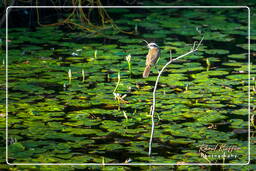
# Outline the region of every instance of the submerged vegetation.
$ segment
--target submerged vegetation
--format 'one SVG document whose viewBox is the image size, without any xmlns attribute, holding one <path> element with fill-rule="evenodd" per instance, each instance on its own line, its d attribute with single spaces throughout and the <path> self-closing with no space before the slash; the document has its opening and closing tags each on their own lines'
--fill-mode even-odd
<svg viewBox="0 0 256 171">
<path fill-rule="evenodd" d="M 82 30 L 76 27 L 69 28 L 68 24 L 61 25 L 41 26 L 32 31 L 27 28 L 9 28 L 8 33 L 8 157 L 9 163 L 97 163 L 101 164 L 112 163 L 169 163 L 173 164 L 196 163 L 248 163 L 248 122 L 255 128 L 255 78 L 256 65 L 250 65 L 251 77 L 248 78 L 248 32 L 247 9 L 175 9 L 145 9 L 109 8 L 104 10 L 113 20 L 109 23 L 104 23 L 105 29 L 99 29 L 96 33 L 89 30 Z M 143 40 L 157 42 L 161 50 L 161 58 L 147 79 L 142 78 L 142 73 L 144 69 L 147 51 Z M 0 42 L 2 47 L 1 52 L 1 88 L 2 92 L 0 117 L 1 121 L 5 120 L 4 97 L 4 75 L 5 71 L 4 44 Z M 164 67 L 168 61 L 173 61 L 165 69 L 159 80 L 155 98 L 157 102 L 154 121 L 151 107 L 153 102 L 152 93 L 159 73 L 158 69 Z M 201 147 L 207 145 L 211 147 L 220 144 L 238 149 L 231 151 L 226 151 L 226 155 L 235 155 L 236 157 L 222 156 L 223 151 L 207 150 L 203 152 Z M 202 38 L 198 31 L 204 35 L 204 42 L 196 52 L 178 60 L 177 57 L 190 51 L 195 41 L 199 42 Z M 153 141 L 151 155 L 148 155 L 149 141 L 151 137 Z M 249 99 L 252 105 L 251 117 L 248 117 L 248 107 Z M 154 124 L 154 137 L 150 135 L 152 120 Z M 250 92 L 250 98 L 248 98 L 248 82 L 251 81 Z M 255 44 L 251 43 L 253 55 L 255 52 Z M 251 135 L 251 139 L 255 141 L 255 130 Z M 5 124 L 1 122 L 1 128 L 5 129 Z M 255 41 L 255 35 L 250 38 Z M 256 61 L 251 57 L 251 63 Z M 113 30 L 113 22 L 116 26 Z M 1 33 L 1 39 L 5 34 Z M 251 156 L 255 158 L 255 152 Z M 232 169 L 236 166 L 228 166 Z"/>
</svg>

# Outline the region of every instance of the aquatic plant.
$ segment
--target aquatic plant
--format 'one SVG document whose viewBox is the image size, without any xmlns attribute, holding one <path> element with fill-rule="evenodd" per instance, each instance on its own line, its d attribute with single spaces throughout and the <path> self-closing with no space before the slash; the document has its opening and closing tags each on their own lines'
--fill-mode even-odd
<svg viewBox="0 0 256 171">
<path fill-rule="evenodd" d="M 255 115 L 253 114 L 250 119 L 251 123 L 251 125 L 255 128 L 256 128 L 255 121 Z"/>
<path fill-rule="evenodd" d="M 124 97 L 126 97 L 126 94 L 122 96 L 121 94 L 117 93 L 116 92 L 120 84 L 121 77 L 120 76 L 120 72 L 118 72 L 118 82 L 117 80 L 116 86 L 113 92 L 114 98 L 116 101 L 117 99 L 118 109 L 119 111 L 120 109 L 121 102 L 125 101 L 124 100 Z"/>
<path fill-rule="evenodd" d="M 66 83 L 63 83 L 63 89 L 65 92 L 67 85 L 66 87 Z"/>
<path fill-rule="evenodd" d="M 208 71 L 209 71 L 211 64 L 209 58 L 206 58 L 207 70 Z"/>
<path fill-rule="evenodd" d="M 86 81 L 85 80 L 85 72 L 83 68 L 82 70 L 82 82 Z"/>
<path fill-rule="evenodd" d="M 256 92 L 256 81 L 255 77 L 252 77 L 252 80 L 254 83 L 252 86 L 253 91 Z"/>
<path fill-rule="evenodd" d="M 98 51 L 96 49 L 94 52 L 94 59 L 97 59 L 97 55 Z"/>
<path fill-rule="evenodd" d="M 121 104 L 123 103 L 127 103 L 129 102 L 123 99 L 128 95 L 126 94 L 122 95 L 118 93 L 113 93 L 114 95 L 115 100 L 117 100 L 118 108 L 118 110 L 120 110 Z"/>
<path fill-rule="evenodd" d="M 124 116 L 126 120 L 128 119 L 127 115 L 125 111 L 123 111 Z"/>
<path fill-rule="evenodd" d="M 70 68 L 68 72 L 68 77 L 69 83 L 70 85 L 72 78 L 72 72 Z"/>
<path fill-rule="evenodd" d="M 118 72 L 118 80 L 116 84 L 116 86 L 113 92 L 113 94 L 116 93 L 118 87 L 120 83 L 121 78 L 120 77 L 120 72 Z"/>
<path fill-rule="evenodd" d="M 218 17 L 222 10 L 218 14 L 197 10 L 175 11 L 175 15 L 182 19 L 176 20 L 171 13 L 166 18 L 166 10 L 148 11 L 146 19 L 144 10 L 139 13 L 131 13 L 130 9 L 117 9 L 116 12 L 124 11 L 128 13 L 116 20 L 122 29 L 134 31 L 135 22 L 142 34 L 129 36 L 124 34 L 113 32 L 111 28 L 104 31 L 104 35 L 98 35 L 90 39 L 91 33 L 74 30 L 67 33 L 68 28 L 59 30 L 58 27 L 39 27 L 32 32 L 22 28 L 9 28 L 10 37 L 9 50 L 9 110 L 10 114 L 8 120 L 10 138 L 17 138 L 17 143 L 9 146 L 9 159 L 14 162 L 77 163 L 107 164 L 112 163 L 163 163 L 182 164 L 187 163 L 236 163 L 247 162 L 247 154 L 248 102 L 248 77 L 247 50 L 245 44 L 247 42 L 244 18 L 239 19 L 240 15 L 234 14 L 229 21 L 225 14 L 225 19 L 220 22 L 221 29 L 214 24 L 202 26 L 210 30 L 214 27 L 219 34 L 225 35 L 218 41 L 220 36 L 214 37 L 199 47 L 200 51 L 176 61 L 167 66 L 163 72 L 157 85 L 154 124 L 154 130 L 151 158 L 148 153 L 152 116 L 152 93 L 158 73 L 154 70 L 147 80 L 141 78 L 141 72 L 144 67 L 144 58 L 147 51 L 137 44 L 142 39 L 153 40 L 161 43 L 162 56 L 158 66 L 163 67 L 168 61 L 189 51 L 191 47 L 187 42 L 191 41 L 188 35 L 196 35 L 192 31 L 195 25 L 207 22 L 214 18 Z M 239 159 L 215 159 L 199 156 L 197 145 L 204 144 L 216 144 L 218 143 L 233 144 L 243 148 L 238 153 Z M 251 97 L 255 94 L 255 68 L 252 64 L 251 69 L 252 80 L 250 88 Z M 253 104 L 255 100 L 251 98 L 251 131 L 255 129 L 255 108 Z M 124 59 L 128 54 L 132 54 L 132 78 L 129 79 L 128 62 Z M 0 119 L 4 124 L 5 115 L 4 95 L 1 99 Z M 4 83 L 5 79 L 4 68 L 1 67 L 0 89 L 4 92 Z M 212 67 L 207 70 L 206 57 L 210 62 Z M 69 68 L 71 75 L 72 87 L 69 83 L 68 74 Z M 235 46 L 239 42 L 244 42 L 243 48 Z M 166 28 L 161 26 L 162 20 L 166 20 L 165 24 Z M 227 23 L 228 31 L 221 28 Z M 229 26 L 237 21 L 235 26 L 239 29 Z M 235 38 L 229 44 L 227 38 Z M 192 37 L 200 41 L 201 36 Z M 251 141 L 256 136 L 251 133 Z M 197 168 L 189 168 L 193 170 L 200 170 Z M 72 57 L 71 52 L 77 53 Z M 118 71 L 120 76 L 118 85 Z M 173 17 L 175 21 L 169 22 Z M 203 13 L 207 15 L 197 15 Z M 188 25 L 184 25 L 188 20 Z"/>
<path fill-rule="evenodd" d="M 131 55 L 130 54 L 126 56 L 126 60 L 128 64 L 128 68 L 130 76 L 130 78 L 132 74 L 131 61 Z"/>
</svg>

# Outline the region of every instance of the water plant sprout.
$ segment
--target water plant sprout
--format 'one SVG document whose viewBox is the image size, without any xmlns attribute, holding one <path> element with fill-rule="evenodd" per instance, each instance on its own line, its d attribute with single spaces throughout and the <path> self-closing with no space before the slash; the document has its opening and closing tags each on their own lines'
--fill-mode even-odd
<svg viewBox="0 0 256 171">
<path fill-rule="evenodd" d="M 130 76 L 130 78 L 132 74 L 131 65 L 131 55 L 130 54 L 126 56 L 126 59 L 128 64 L 128 68 Z"/>
<path fill-rule="evenodd" d="M 69 83 L 71 83 L 72 77 L 72 73 L 71 69 L 69 69 L 68 74 Z"/>
<path fill-rule="evenodd" d="M 196 40 L 193 44 L 193 46 L 190 51 L 173 59 L 172 60 L 172 56 L 170 56 L 170 60 L 166 63 L 160 71 L 157 77 L 154 88 L 152 95 L 153 93 L 153 102 L 151 108 L 150 106 L 151 123 L 152 123 L 151 128 L 151 134 L 150 138 L 149 143 L 148 155 L 151 156 L 152 146 L 153 137 L 154 133 L 154 117 L 156 101 L 156 92 L 158 83 L 161 76 L 161 75 L 167 66 L 172 63 L 172 62 L 184 57 L 193 53 L 197 51 L 201 44 L 204 38 L 204 35 L 199 42 L 198 45 Z M 143 40 L 146 42 L 148 41 Z M 171 52 L 170 53 L 171 55 Z"/>
<path fill-rule="evenodd" d="M 83 68 L 82 70 L 82 82 L 86 81 L 85 80 L 85 73 Z"/>
<path fill-rule="evenodd" d="M 120 72 L 118 72 L 118 80 L 115 88 L 113 92 L 113 94 L 115 94 L 118 87 L 120 83 Z"/>
<path fill-rule="evenodd" d="M 208 71 L 209 71 L 211 64 L 209 58 L 206 58 L 207 70 Z"/>
<path fill-rule="evenodd" d="M 122 94 L 116 93 L 116 91 L 117 89 L 120 84 L 120 72 L 118 72 L 118 80 L 116 84 L 116 86 L 113 92 L 113 94 L 116 101 L 117 99 L 118 106 L 118 110 L 120 110 L 120 103 L 122 102 L 120 102 L 122 98 L 121 95 Z"/>
<path fill-rule="evenodd" d="M 66 83 L 63 83 L 63 89 L 65 92 L 66 88 Z"/>
<path fill-rule="evenodd" d="M 125 111 L 123 111 L 124 116 L 127 122 L 128 118 L 127 115 Z"/>
<path fill-rule="evenodd" d="M 95 50 L 94 53 L 94 59 L 97 59 L 97 50 Z"/>
</svg>

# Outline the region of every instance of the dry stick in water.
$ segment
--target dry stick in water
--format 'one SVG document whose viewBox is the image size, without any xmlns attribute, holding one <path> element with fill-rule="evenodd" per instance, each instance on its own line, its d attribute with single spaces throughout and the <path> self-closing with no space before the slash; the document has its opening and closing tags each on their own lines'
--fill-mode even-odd
<svg viewBox="0 0 256 171">
<path fill-rule="evenodd" d="M 188 52 L 174 59 L 170 58 L 170 61 L 166 63 L 159 73 L 155 83 L 155 86 L 153 92 L 153 103 L 150 109 L 152 124 L 151 131 L 151 135 L 149 143 L 149 149 L 148 153 L 149 157 L 151 155 L 152 143 L 154 132 L 154 115 L 155 111 L 156 97 L 156 93 L 157 87 L 160 77 L 162 73 L 168 65 L 172 63 L 172 62 L 177 60 L 190 54 L 193 53 L 198 50 L 198 49 L 202 42 L 204 38 L 203 36 L 202 38 L 196 47 L 196 43 L 198 42 L 195 41 L 191 50 Z"/>
</svg>

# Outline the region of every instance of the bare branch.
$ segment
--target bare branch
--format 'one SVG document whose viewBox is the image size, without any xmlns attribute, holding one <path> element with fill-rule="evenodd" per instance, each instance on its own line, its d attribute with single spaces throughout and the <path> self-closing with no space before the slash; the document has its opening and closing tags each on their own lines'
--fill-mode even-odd
<svg viewBox="0 0 256 171">
<path fill-rule="evenodd" d="M 204 38 L 204 35 L 198 44 L 195 50 L 199 50 L 198 49 L 200 46 Z"/>
<path fill-rule="evenodd" d="M 142 40 L 147 43 L 147 46 L 149 44 L 146 40 Z"/>
<path fill-rule="evenodd" d="M 202 32 L 199 28 L 200 27 L 196 27 L 196 30 L 201 36 Z"/>
<path fill-rule="evenodd" d="M 151 154 L 152 144 L 154 132 L 154 117 L 156 101 L 156 92 L 158 83 L 161 76 L 161 75 L 167 66 L 172 63 L 172 62 L 177 60 L 188 55 L 193 53 L 198 50 L 198 49 L 202 42 L 204 38 L 204 35 L 200 41 L 197 46 L 196 46 L 196 42 L 193 43 L 193 45 L 192 49 L 188 52 L 182 55 L 181 55 L 176 58 L 171 60 L 165 64 L 159 73 L 157 78 L 155 84 L 153 92 L 153 103 L 150 109 L 151 117 L 152 120 L 151 133 L 149 144 L 149 148 L 148 155 L 150 156 Z M 195 49 L 195 45 L 196 47 Z M 170 54 L 171 56 L 171 53 Z"/>
<path fill-rule="evenodd" d="M 196 49 L 195 48 L 197 42 L 196 40 L 193 44 L 193 47 L 191 49 L 192 51 Z"/>
</svg>

